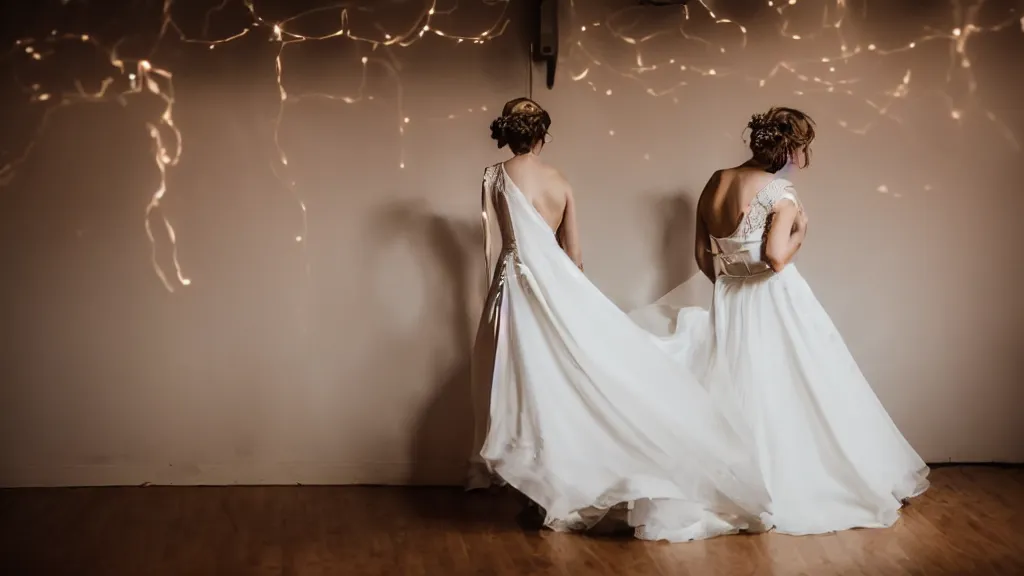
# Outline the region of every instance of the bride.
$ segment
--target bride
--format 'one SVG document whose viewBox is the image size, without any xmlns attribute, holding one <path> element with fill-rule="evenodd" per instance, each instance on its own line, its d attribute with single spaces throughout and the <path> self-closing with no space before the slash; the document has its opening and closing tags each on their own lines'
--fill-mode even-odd
<svg viewBox="0 0 1024 576">
<path fill-rule="evenodd" d="M 701 271 L 715 284 L 711 311 L 674 306 L 672 293 L 650 307 L 632 313 L 637 322 L 650 328 L 659 316 L 675 325 L 662 344 L 706 385 L 718 404 L 736 407 L 754 434 L 758 459 L 772 503 L 772 520 L 780 533 L 813 534 L 859 527 L 886 527 L 895 523 L 903 500 L 926 491 L 928 468 L 896 427 L 857 366 L 831 320 L 791 261 L 806 238 L 808 219 L 791 183 L 778 175 L 785 167 L 807 167 L 815 124 L 806 114 L 790 108 L 775 108 L 753 117 L 749 124 L 752 158 L 741 166 L 715 171 L 702 193 L 697 206 L 695 258 Z"/>
<path fill-rule="evenodd" d="M 707 391 L 646 332 L 609 300 L 584 276 L 575 215 L 575 196 L 563 176 L 539 158 L 552 120 L 533 100 L 522 98 L 507 102 L 501 116 L 492 123 L 491 132 L 499 147 L 509 146 L 515 157 L 484 170 L 482 192 L 485 241 L 490 271 L 491 239 L 489 222 L 493 212 L 502 242 L 480 323 L 474 352 L 473 381 L 477 427 L 468 488 L 488 487 L 495 475 L 544 509 L 546 526 L 560 530 L 592 527 L 608 509 L 627 502 L 633 505 L 627 518 L 641 539 L 684 541 L 747 530 L 763 530 L 768 504 L 761 473 L 756 466 L 750 436 L 737 418 L 716 410 Z"/>
</svg>

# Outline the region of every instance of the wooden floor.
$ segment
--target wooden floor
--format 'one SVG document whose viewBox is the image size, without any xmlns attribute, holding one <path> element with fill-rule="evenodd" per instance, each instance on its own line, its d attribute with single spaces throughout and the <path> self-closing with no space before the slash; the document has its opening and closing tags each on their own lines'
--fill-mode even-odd
<svg viewBox="0 0 1024 576">
<path fill-rule="evenodd" d="M 626 538 L 558 534 L 525 528 L 518 503 L 508 496 L 466 494 L 454 489 L 334 487 L 170 487 L 0 490 L 0 573 L 21 576 L 71 574 L 113 576 L 353 575 L 385 574 L 408 575 L 629 575 L 660 574 L 789 575 L 874 574 L 967 575 L 1024 574 L 1024 470 L 975 467 L 935 469 L 932 489 L 906 509 L 899 524 L 886 530 L 861 530 L 811 537 L 789 537 L 776 534 L 726 537 L 688 544 L 645 543 Z"/>
</svg>

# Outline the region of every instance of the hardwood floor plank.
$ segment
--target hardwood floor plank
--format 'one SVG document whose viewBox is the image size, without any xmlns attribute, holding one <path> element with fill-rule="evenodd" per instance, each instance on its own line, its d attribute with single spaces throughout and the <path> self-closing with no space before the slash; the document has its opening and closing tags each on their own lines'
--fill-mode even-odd
<svg viewBox="0 0 1024 576">
<path fill-rule="evenodd" d="M 726 574 L 740 576 L 899 574 L 941 575 L 1024 574 L 1024 470 L 1018 468 L 946 467 L 933 471 L 933 488 L 906 508 L 898 525 L 886 530 L 858 530 L 795 538 L 778 534 L 741 535 L 685 544 L 649 543 L 615 535 L 615 525 L 592 535 L 560 534 L 530 528 L 515 497 L 447 489 L 347 487 L 152 487 L 35 489 L 0 490 L 0 569 L 7 575 L 75 576 L 236 576 L 407 575 L 411 576 L 512 575 L 562 576 Z"/>
</svg>

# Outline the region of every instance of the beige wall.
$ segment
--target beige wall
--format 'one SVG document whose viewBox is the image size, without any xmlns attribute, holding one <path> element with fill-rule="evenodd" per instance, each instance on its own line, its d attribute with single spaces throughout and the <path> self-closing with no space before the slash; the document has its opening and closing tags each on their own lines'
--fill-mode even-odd
<svg viewBox="0 0 1024 576">
<path fill-rule="evenodd" d="M 177 73 L 176 119 L 185 137 L 181 165 L 170 172 L 164 212 L 176 228 L 179 258 L 192 284 L 168 294 L 152 271 L 142 215 L 158 180 L 144 124 L 160 112 L 151 100 L 136 97 L 127 108 L 101 105 L 71 107 L 57 113 L 16 180 L 2 192 L 4 360 L 0 368 L 0 485 L 27 484 L 457 482 L 468 447 L 467 357 L 483 292 L 482 248 L 476 211 L 481 168 L 504 158 L 488 138 L 487 125 L 504 101 L 527 90 L 531 76 L 524 46 L 527 26 L 516 11 L 504 37 L 482 45 L 428 38 L 409 47 L 371 52 L 343 39 L 288 47 L 284 78 L 291 96 L 316 91 L 358 94 L 361 55 L 370 57 L 363 102 L 311 100 L 288 106 L 280 137 L 298 193 L 308 207 L 308 231 L 303 229 L 298 203 L 273 175 L 274 49 L 262 32 L 212 51 L 193 45 L 170 50 L 166 65 Z M 777 102 L 801 107 L 818 118 L 820 135 L 812 169 L 793 177 L 811 212 L 813 231 L 799 263 L 896 422 L 928 461 L 1024 461 L 1021 424 L 1021 252 L 1011 239 L 1023 208 L 1019 175 L 1009 171 L 1022 157 L 979 109 L 989 107 L 1020 137 L 1022 85 L 1010 59 L 1024 43 L 1018 24 L 997 35 L 971 38 L 970 52 L 979 87 L 971 107 L 960 75 L 946 85 L 949 42 L 934 41 L 925 49 L 882 57 L 861 55 L 834 75 L 859 79 L 853 97 L 817 91 L 788 72 L 757 88 L 777 59 L 801 60 L 796 72 L 826 78 L 820 56 L 839 53 L 834 35 L 800 42 L 778 36 L 781 19 L 749 7 L 732 16 L 750 29 L 749 45 L 741 51 L 736 28 L 701 22 L 698 9 L 685 30 L 726 46 L 726 52 L 679 37 L 677 10 L 657 9 L 611 16 L 627 3 L 607 3 L 565 14 L 562 62 L 554 91 L 544 88 L 542 67 L 533 70 L 534 95 L 554 116 L 554 141 L 547 151 L 579 191 L 587 273 L 624 309 L 642 305 L 692 275 L 692 204 L 711 170 L 744 159 L 740 132 L 749 114 Z M 905 45 L 926 26 L 951 28 L 946 2 L 913 16 L 873 13 L 844 24 L 849 44 Z M 475 7 L 437 22 L 443 30 L 471 34 L 489 26 L 495 8 Z M 667 33 L 641 45 L 644 64 L 663 63 L 657 71 L 636 73 L 636 48 L 606 31 L 633 22 L 638 37 L 659 28 Z M 910 68 L 910 94 L 889 109 L 902 121 L 881 117 L 863 98 L 881 104 Z M 791 23 L 793 33 L 808 35 L 821 7 Z M 718 71 L 714 77 L 664 70 L 673 62 Z M 969 110 L 960 124 L 950 118 L 945 93 Z M 22 101 L 4 114 L 26 127 L 30 109 Z M 167 236 L 158 236 L 160 264 L 170 266 Z M 21 130 L 3 137 L 6 150 L 26 141 Z M 852 134 L 837 123 L 873 126 L 866 135 Z M 681 80 L 689 82 L 668 96 L 649 96 Z M 370 34 L 373 14 L 352 15 Z M 692 296 L 702 304 L 708 288 L 697 281 Z M 1002 14 L 992 8 L 982 14 L 992 23 Z M 73 78 L 51 71 L 53 83 Z"/>
</svg>

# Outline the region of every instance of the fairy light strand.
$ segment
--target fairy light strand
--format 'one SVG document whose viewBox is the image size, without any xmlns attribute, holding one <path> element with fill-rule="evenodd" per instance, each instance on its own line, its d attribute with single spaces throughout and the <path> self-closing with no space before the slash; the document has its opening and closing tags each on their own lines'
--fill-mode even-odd
<svg viewBox="0 0 1024 576">
<path fill-rule="evenodd" d="M 128 99 L 140 95 L 154 96 L 164 104 L 159 115 L 146 123 L 159 180 L 145 209 L 144 226 L 150 244 L 154 271 L 168 291 L 191 284 L 179 261 L 176 232 L 161 205 L 169 191 L 168 175 L 178 164 L 183 152 L 183 137 L 173 118 L 175 103 L 173 73 L 157 64 L 157 49 L 166 37 L 214 49 L 261 31 L 276 47 L 273 67 L 279 101 L 271 132 L 278 158 L 270 164 L 273 173 L 294 200 L 301 215 L 301 225 L 294 238 L 301 245 L 307 275 L 311 272 L 306 251 L 309 233 L 307 205 L 292 175 L 292 163 L 281 137 L 288 107 L 304 100 L 319 99 L 355 104 L 374 97 L 365 93 L 369 65 L 382 66 L 395 86 L 397 132 L 400 140 L 398 168 L 406 168 L 404 137 L 410 119 L 404 112 L 404 90 L 397 67 L 388 58 L 373 56 L 394 48 L 408 47 L 430 34 L 456 43 L 481 44 L 502 36 L 510 22 L 508 14 L 510 0 L 481 0 L 483 4 L 500 8 L 488 28 L 473 36 L 449 33 L 435 26 L 437 17 L 452 14 L 460 8 L 457 0 L 444 10 L 433 0 L 406 29 L 393 33 L 376 26 L 379 34 L 372 37 L 354 33 L 351 18 L 366 16 L 367 10 L 355 11 L 340 3 L 309 9 L 280 20 L 268 20 L 261 15 L 252 0 L 222 0 L 203 15 L 201 38 L 191 38 L 173 18 L 174 0 L 163 0 L 161 26 L 152 50 L 145 58 L 131 59 L 118 55 L 118 43 L 104 44 L 91 35 L 53 32 L 44 38 L 27 38 L 17 41 L 7 57 L 42 61 L 69 41 L 86 44 L 107 58 L 112 72 L 91 93 L 76 79 L 74 91 L 57 94 L 15 78 L 32 103 L 46 107 L 30 141 L 0 168 L 0 187 L 10 184 L 22 164 L 27 161 L 57 110 L 81 103 L 114 102 L 127 106 Z M 1018 11 L 996 25 L 982 26 L 978 18 L 986 0 L 951 0 L 950 30 L 925 29 L 921 36 L 901 45 L 883 48 L 871 43 L 851 43 L 844 32 L 853 18 L 847 0 L 765 0 L 775 18 L 757 24 L 773 26 L 779 36 L 796 43 L 817 40 L 835 42 L 830 55 L 778 61 L 759 77 L 742 70 L 683 61 L 679 58 L 655 59 L 644 54 L 643 47 L 656 39 L 675 38 L 704 47 L 709 53 L 721 55 L 750 49 L 749 25 L 718 15 L 708 0 L 679 7 L 677 17 L 657 31 L 641 35 L 630 33 L 638 7 L 613 12 L 600 21 L 578 26 L 571 43 L 569 77 L 611 97 L 612 89 L 599 87 L 591 71 L 599 69 L 640 84 L 649 96 L 677 98 L 693 78 L 735 77 L 762 87 L 784 75 L 798 82 L 797 95 L 819 92 L 856 97 L 875 114 L 875 119 L 860 127 L 844 119 L 836 119 L 839 126 L 858 134 L 866 134 L 878 120 L 901 122 L 895 107 L 909 98 L 913 73 L 909 68 L 893 87 L 869 94 L 855 91 L 859 78 L 842 77 L 839 67 L 869 55 L 882 56 L 911 51 L 935 41 L 949 43 L 948 84 L 963 83 L 969 100 L 960 103 L 948 92 L 942 92 L 952 119 L 962 123 L 979 87 L 968 52 L 972 39 L 1017 25 L 1024 31 L 1024 19 Z M 285 85 L 286 51 L 288 45 L 342 38 L 369 48 L 359 58 L 361 77 L 356 93 L 342 94 L 322 92 L 290 93 Z M 249 20 L 237 32 L 215 39 L 208 38 L 212 18 L 233 5 L 241 5 Z M 634 51 L 634 65 L 618 66 L 603 60 L 591 43 L 595 35 L 604 35 Z M 790 11 L 811 6 L 821 7 L 822 15 L 820 27 L 811 31 L 796 30 Z M 329 14 L 339 23 L 335 30 L 311 36 L 300 31 L 300 21 L 313 15 L 320 21 Z M 1020 147 L 1011 130 L 991 110 L 981 112 L 1018 151 Z M 162 225 L 170 253 L 171 270 L 160 265 L 157 225 Z M 655 70 L 678 75 L 667 87 L 654 88 L 646 81 Z M 706 23 L 720 31 L 721 43 L 698 35 L 691 29 Z M 569 0 L 574 22 L 581 19 L 575 0 Z M 466 109 L 468 113 L 488 111 L 486 106 Z"/>
<path fill-rule="evenodd" d="M 644 55 L 643 46 L 657 38 L 674 36 L 685 42 L 695 42 L 719 54 L 747 49 L 749 44 L 749 32 L 746 26 L 718 15 L 705 0 L 678 8 L 680 25 L 668 27 L 641 36 L 628 33 L 637 13 L 646 8 L 630 7 L 615 12 L 598 21 L 576 26 L 569 63 L 575 67 L 570 76 L 574 81 L 587 83 L 593 91 L 612 95 L 612 90 L 599 87 L 592 75 L 593 70 L 602 69 L 614 76 L 638 82 L 650 96 L 672 98 L 677 104 L 680 91 L 689 85 L 691 74 L 701 77 L 741 76 L 762 88 L 783 72 L 804 86 L 793 91 L 797 96 L 813 92 L 834 93 L 856 98 L 876 113 L 876 120 L 858 128 L 842 118 L 837 121 L 840 126 L 857 134 L 866 134 L 878 119 L 902 122 L 893 107 L 909 97 L 912 70 L 906 70 L 897 85 L 873 94 L 860 94 L 853 89 L 860 79 L 840 77 L 838 66 L 869 55 L 885 56 L 912 51 L 932 42 L 948 42 L 950 50 L 946 84 L 960 80 L 966 88 L 968 101 L 957 105 L 955 98 L 943 92 L 950 119 L 963 122 L 968 106 L 977 104 L 974 98 L 978 85 L 968 53 L 970 39 L 984 34 L 998 32 L 1018 24 L 1024 32 L 1024 19 L 1017 8 L 998 24 L 987 26 L 979 24 L 980 13 L 987 0 L 951 0 L 950 28 L 944 31 L 926 28 L 923 34 L 906 43 L 888 48 L 881 48 L 872 43 L 850 45 L 844 32 L 852 18 L 847 0 L 814 1 L 813 5 L 822 8 L 821 27 L 808 32 L 796 31 L 789 13 L 799 7 L 812 6 L 809 0 L 767 0 L 766 5 L 776 17 L 774 23 L 780 36 L 797 43 L 832 38 L 836 44 L 832 55 L 778 61 L 762 76 L 753 76 L 743 71 L 711 66 L 696 66 L 670 58 L 655 62 Z M 723 25 L 734 26 L 739 37 L 731 48 L 688 31 L 685 26 L 697 17 L 699 11 L 715 27 Z M 597 56 L 599 39 L 609 38 L 635 53 L 635 66 L 616 66 Z M 1014 149 L 1020 150 L 1020 144 L 1006 125 L 992 111 L 981 109 L 982 116 L 997 126 L 1001 134 Z M 652 72 L 674 70 L 678 79 L 668 81 L 665 88 L 653 88 L 647 80 Z M 575 22 L 587 21 L 574 0 L 570 4 Z M 825 67 L 827 72 L 812 73 L 806 70 L 813 66 Z M 619 53 L 622 49 L 613 45 L 607 52 Z"/>
<path fill-rule="evenodd" d="M 396 86 L 397 128 L 401 143 L 410 119 L 404 114 L 403 89 L 397 70 L 389 61 L 360 56 L 362 75 L 357 95 L 325 93 L 289 94 L 284 81 L 284 49 L 291 44 L 340 38 L 367 45 L 373 54 L 380 48 L 402 48 L 410 46 L 428 34 L 461 44 L 465 42 L 480 44 L 502 36 L 509 24 L 508 9 L 510 0 L 484 0 L 484 4 L 501 7 L 492 24 L 479 34 L 472 36 L 449 33 L 435 26 L 436 17 L 453 14 L 458 8 L 458 2 L 441 11 L 436 0 L 424 9 L 411 27 L 396 34 L 380 31 L 380 37 L 368 37 L 354 33 L 350 24 L 351 10 L 343 3 L 306 10 L 279 21 L 269 21 L 259 14 L 252 0 L 223 0 L 203 15 L 203 35 L 207 36 L 212 17 L 235 1 L 241 1 L 251 21 L 239 32 L 217 39 L 189 37 L 173 18 L 174 0 L 163 0 L 160 31 L 148 58 L 132 59 L 119 57 L 116 41 L 109 47 L 88 34 L 52 33 L 43 39 L 25 38 L 17 41 L 8 56 L 41 61 L 63 44 L 70 41 L 85 43 L 105 56 L 113 71 L 101 83 L 99 91 L 88 93 L 76 79 L 76 91 L 55 95 L 34 84 L 25 87 L 16 74 L 15 79 L 34 103 L 49 103 L 31 138 L 19 153 L 0 167 L 0 187 L 10 185 L 20 167 L 29 159 L 41 135 L 49 126 L 56 110 L 82 103 L 115 102 L 125 106 L 129 97 L 151 93 L 165 104 L 159 117 L 145 124 L 153 145 L 153 158 L 160 179 L 145 209 L 144 229 L 151 248 L 153 270 L 165 288 L 173 293 L 177 287 L 190 285 L 193 281 L 185 275 L 179 262 L 176 230 L 161 208 L 168 191 L 168 172 L 178 165 L 183 152 L 183 139 L 174 119 L 174 85 L 172 71 L 154 65 L 156 48 L 171 32 L 180 42 L 204 45 L 211 50 L 239 39 L 258 29 L 266 30 L 269 40 L 278 44 L 274 65 L 279 101 L 277 113 L 273 121 L 273 140 L 277 153 L 277 161 L 271 164 L 272 172 L 294 199 L 301 213 L 301 226 L 294 239 L 302 245 L 306 274 L 310 275 L 310 264 L 305 248 L 308 243 L 308 210 L 294 179 L 289 174 L 289 157 L 281 141 L 281 134 L 287 106 L 308 99 L 325 99 L 353 104 L 364 100 L 368 65 L 384 66 Z M 301 18 L 333 11 L 338 17 L 339 27 L 330 33 L 319 35 L 305 35 L 293 29 Z M 153 227 L 157 217 L 163 226 L 169 245 L 172 273 L 160 264 L 158 239 Z M 399 168 L 405 168 L 405 144 L 400 144 Z"/>
</svg>

